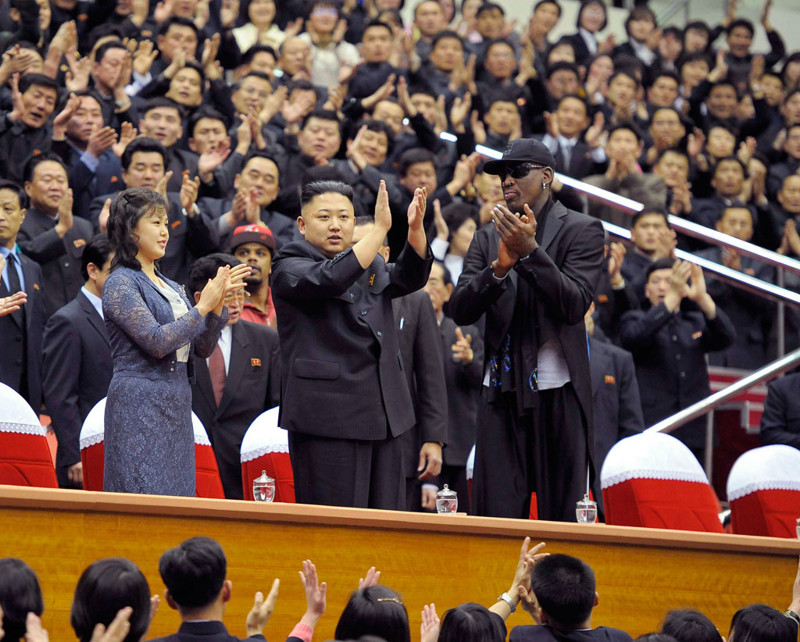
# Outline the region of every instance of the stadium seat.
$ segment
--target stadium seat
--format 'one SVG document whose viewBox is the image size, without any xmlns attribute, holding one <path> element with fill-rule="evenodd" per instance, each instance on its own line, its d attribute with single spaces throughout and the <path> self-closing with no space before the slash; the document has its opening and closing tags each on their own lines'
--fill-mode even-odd
<svg viewBox="0 0 800 642">
<path fill-rule="evenodd" d="M 240 452 L 244 499 L 253 500 L 252 482 L 264 471 L 275 480 L 276 489 L 274 501 L 290 503 L 295 503 L 294 481 L 288 446 L 288 432 L 278 426 L 279 407 L 275 407 L 264 412 L 255 419 L 244 436 Z"/>
<path fill-rule="evenodd" d="M 195 447 L 196 479 L 196 497 L 225 499 L 224 492 L 218 466 L 213 449 L 205 429 L 197 416 L 192 411 L 192 421 L 194 433 Z"/>
</svg>

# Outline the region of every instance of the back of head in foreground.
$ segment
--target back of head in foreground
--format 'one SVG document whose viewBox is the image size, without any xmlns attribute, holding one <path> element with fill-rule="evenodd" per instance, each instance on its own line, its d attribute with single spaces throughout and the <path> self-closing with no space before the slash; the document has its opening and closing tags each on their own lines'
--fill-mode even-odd
<svg viewBox="0 0 800 642">
<path fill-rule="evenodd" d="M 506 638 L 507 632 L 505 624 L 500 616 L 489 611 L 485 606 L 475 603 L 465 603 L 446 611 L 442 619 L 438 642 L 503 642 Z"/>
<path fill-rule="evenodd" d="M 70 621 L 78 639 L 82 642 L 90 642 L 95 626 L 99 623 L 107 627 L 122 608 L 131 607 L 133 611 L 130 616 L 130 629 L 123 642 L 140 642 L 146 634 L 150 623 L 150 590 L 146 579 L 136 565 L 124 558 L 106 558 L 93 563 L 82 573 L 75 590 Z"/>
<path fill-rule="evenodd" d="M 786 616 L 778 610 L 763 604 L 752 604 L 737 611 L 732 618 L 730 632 L 728 638 L 728 642 L 771 642 L 796 642 L 798 634 L 798 625 L 793 619 Z"/>
<path fill-rule="evenodd" d="M 343 611 L 336 628 L 335 635 L 337 640 L 357 639 L 367 635 L 377 635 L 389 642 L 410 642 L 410 633 L 407 611 L 398 594 L 385 586 L 375 585 L 354 592 Z"/>
<path fill-rule="evenodd" d="M 531 587 L 541 608 L 541 623 L 560 630 L 570 630 L 591 628 L 591 614 L 597 600 L 595 575 L 590 566 L 578 558 L 563 554 L 554 554 L 539 560 L 533 568 L 531 579 Z"/>
<path fill-rule="evenodd" d="M 15 558 L 2 558 L 0 562 L 0 607 L 3 613 L 2 626 L 6 640 L 15 642 L 26 635 L 26 620 L 28 613 L 33 613 L 38 616 L 42 615 L 44 608 L 43 599 L 37 576 L 31 568 L 22 560 Z"/>
<path fill-rule="evenodd" d="M 215 541 L 207 537 L 195 537 L 181 543 L 178 547 L 168 550 L 160 557 L 159 572 L 167 589 L 167 599 L 171 607 L 176 608 L 184 618 L 187 614 L 200 611 L 214 604 L 220 596 L 226 583 L 227 562 L 222 547 Z M 228 590 L 222 601 L 227 601 L 230 591 Z"/>
<path fill-rule="evenodd" d="M 708 617 L 698 611 L 689 609 L 676 609 L 668 612 L 662 626 L 661 632 L 673 637 L 679 642 L 722 642 L 722 637 L 717 629 Z"/>
</svg>

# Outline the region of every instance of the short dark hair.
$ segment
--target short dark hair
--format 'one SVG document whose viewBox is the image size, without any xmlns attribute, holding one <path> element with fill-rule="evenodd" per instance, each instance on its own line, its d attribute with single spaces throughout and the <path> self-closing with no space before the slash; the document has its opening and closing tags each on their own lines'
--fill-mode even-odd
<svg viewBox="0 0 800 642">
<path fill-rule="evenodd" d="M 659 152 L 656 161 L 656 165 L 666 154 L 670 153 L 679 155 L 685 158 L 689 163 L 690 160 L 687 152 L 683 149 L 676 147 L 671 147 L 662 150 Z"/>
<path fill-rule="evenodd" d="M 40 617 L 44 610 L 43 598 L 37 576 L 31 568 L 21 559 L 8 557 L 0 560 L 0 606 L 3 612 L 2 630 L 5 630 L 5 639 L 15 642 L 24 637 L 26 632 L 26 618 L 30 611 Z"/>
<path fill-rule="evenodd" d="M 255 158 L 261 158 L 272 162 L 278 170 L 278 178 L 280 182 L 280 166 L 275 158 L 266 150 L 262 150 L 254 149 L 247 154 L 243 160 L 240 172 L 243 171 L 250 161 Z"/>
<path fill-rule="evenodd" d="M 612 81 L 616 78 L 620 76 L 625 76 L 632 80 L 636 85 L 637 89 L 641 83 L 640 84 L 640 79 L 636 76 L 634 71 L 630 67 L 618 66 L 615 60 L 615 70 L 610 76 L 608 80 L 608 84 L 610 85 Z"/>
<path fill-rule="evenodd" d="M 749 20 L 744 18 L 737 18 L 732 21 L 727 27 L 725 31 L 728 35 L 732 33 L 733 29 L 738 28 L 744 28 L 748 30 L 751 37 L 754 35 L 754 27 L 753 23 Z"/>
<path fill-rule="evenodd" d="M 639 20 L 650 19 L 655 27 L 657 24 L 656 14 L 647 6 L 637 6 L 630 11 L 624 23 L 624 27 L 627 34 L 630 36 L 630 32 L 629 28 L 631 22 Z"/>
<path fill-rule="evenodd" d="M 500 616 L 488 610 L 485 606 L 475 603 L 464 603 L 445 612 L 442 619 L 438 642 L 505 642 L 507 630 L 504 622 Z"/>
<path fill-rule="evenodd" d="M 325 180 L 327 181 L 316 181 L 309 183 L 303 184 L 300 191 L 300 197 L 301 207 L 305 206 L 317 196 L 328 193 L 336 193 L 348 197 L 352 202 L 354 195 L 353 188 L 348 184 L 344 182 Z"/>
<path fill-rule="evenodd" d="M 429 150 L 424 148 L 416 147 L 407 150 L 400 155 L 397 164 L 397 173 L 402 178 L 406 177 L 411 166 L 418 163 L 424 163 L 428 162 L 432 163 L 435 169 L 437 166 L 437 160 L 435 155 Z"/>
<path fill-rule="evenodd" d="M 437 98 L 437 94 L 428 86 L 424 84 L 417 84 L 409 87 L 409 97 L 418 94 L 423 94 L 435 99 Z"/>
<path fill-rule="evenodd" d="M 674 259 L 669 257 L 665 257 L 652 262 L 647 267 L 645 275 L 646 275 L 646 280 L 649 280 L 650 275 L 654 272 L 660 270 L 669 269 L 673 269 L 675 261 Z"/>
<path fill-rule="evenodd" d="M 607 25 L 608 19 L 607 9 L 605 3 L 601 0 L 582 0 L 576 19 L 576 29 L 580 29 L 581 16 L 586 7 L 591 4 L 596 4 L 600 6 L 603 10 L 605 18 L 603 23 L 598 30 L 601 31 L 605 29 Z"/>
<path fill-rule="evenodd" d="M 452 274 L 444 262 L 434 258 L 432 265 L 438 266 L 442 271 L 442 281 L 445 286 L 449 285 L 453 285 Z"/>
<path fill-rule="evenodd" d="M 37 86 L 55 90 L 57 98 L 59 94 L 59 84 L 52 78 L 43 74 L 37 73 L 24 73 L 19 79 L 18 86 L 20 93 L 25 93 L 30 87 Z"/>
<path fill-rule="evenodd" d="M 447 39 L 453 39 L 458 41 L 463 49 L 463 40 L 458 33 L 452 30 L 446 29 L 436 34 L 432 40 L 431 47 L 432 51 L 440 41 Z"/>
<path fill-rule="evenodd" d="M 503 45 L 510 47 L 516 58 L 516 53 L 513 45 L 507 38 L 499 37 L 497 38 L 493 38 L 486 41 L 483 47 L 483 50 L 487 56 L 489 51 L 493 46 L 500 44 Z"/>
<path fill-rule="evenodd" d="M 479 210 L 475 205 L 462 201 L 454 201 L 446 205 L 442 210 L 442 215 L 449 230 L 449 240 L 452 240 L 457 231 L 466 221 L 471 220 L 475 221 L 476 227 L 479 226 Z"/>
<path fill-rule="evenodd" d="M 184 68 L 189 68 L 195 70 L 198 74 L 200 78 L 202 88 L 205 84 L 205 71 L 203 67 L 197 62 L 193 60 L 186 60 L 184 64 Z"/>
<path fill-rule="evenodd" d="M 553 75 L 559 71 L 566 70 L 574 73 L 577 78 L 580 78 L 580 73 L 576 64 L 568 61 L 558 61 L 548 66 L 546 73 L 547 79 L 550 79 Z"/>
<path fill-rule="evenodd" d="M 341 121 L 336 111 L 332 110 L 317 108 L 308 113 L 303 120 L 302 129 L 304 129 L 312 118 L 316 118 L 322 120 L 326 120 L 336 122 L 341 131 Z"/>
<path fill-rule="evenodd" d="M 122 167 L 126 172 L 129 168 L 134 154 L 138 152 L 149 153 L 158 153 L 162 156 L 165 172 L 168 164 L 168 155 L 165 146 L 158 139 L 147 137 L 141 137 L 133 140 L 127 145 L 120 159 Z"/>
<path fill-rule="evenodd" d="M 476 11 L 475 15 L 476 19 L 481 13 L 488 11 L 495 10 L 499 10 L 503 16 L 505 16 L 505 12 L 502 6 L 496 3 L 492 2 L 483 2 Z"/>
<path fill-rule="evenodd" d="M 209 280 L 214 278 L 217 274 L 218 268 L 227 266 L 234 267 L 241 264 L 241 261 L 231 254 L 225 253 L 213 253 L 195 260 L 190 268 L 188 284 L 190 294 L 189 298 L 192 299 L 192 295 L 197 292 L 201 292 Z M 175 595 L 172 596 L 181 607 L 188 607 L 189 605 L 179 601 Z M 164 554 L 160 560 L 163 565 L 166 554 L 180 549 L 172 549 Z M 185 542 L 178 548 L 183 549 L 186 542 Z M 208 539 L 206 538 L 193 538 L 196 539 Z"/>
<path fill-rule="evenodd" d="M 102 233 L 94 236 L 87 242 L 83 250 L 81 258 L 81 274 L 84 281 L 89 280 L 88 267 L 89 264 L 93 264 L 101 270 L 112 251 L 111 245 L 107 234 Z"/>
<path fill-rule="evenodd" d="M 162 36 L 166 35 L 171 27 L 175 25 L 191 28 L 195 34 L 199 42 L 200 33 L 193 20 L 182 16 L 177 16 L 173 15 L 162 22 L 159 26 L 157 33 L 158 36 Z"/>
<path fill-rule="evenodd" d="M 341 15 L 342 5 L 343 4 L 341 0 L 308 0 L 306 4 L 305 10 L 305 17 L 308 18 L 315 8 L 319 5 L 327 6 L 331 6 L 335 8 L 340 16 Z"/>
<path fill-rule="evenodd" d="M 225 582 L 227 567 L 226 557 L 219 543 L 209 537 L 194 537 L 183 542 L 177 547 L 168 550 L 162 554 L 159 563 L 159 573 L 175 603 L 182 609 L 195 609 L 207 606 L 217 598 Z M 218 254 L 199 259 L 192 268 L 190 279 L 192 286 L 192 292 L 200 291 L 207 280 L 214 277 L 218 268 L 231 264 L 219 258 L 227 255 Z M 201 283 L 199 289 L 195 289 L 194 281 Z M 226 256 L 239 264 L 238 260 L 231 256 Z M 207 273 L 211 275 L 203 279 Z"/>
<path fill-rule="evenodd" d="M 573 93 L 568 93 L 563 96 L 558 102 L 558 108 L 565 100 L 570 99 L 579 101 L 583 105 L 587 115 L 588 116 L 590 112 L 589 106 L 584 98 L 577 94 Z"/>
<path fill-rule="evenodd" d="M 394 144 L 394 133 L 387 123 L 370 118 L 368 118 L 358 125 L 355 130 L 356 132 L 362 126 L 366 127 L 368 131 L 385 134 L 387 141 L 387 157 L 391 154 Z"/>
<path fill-rule="evenodd" d="M 128 52 L 128 50 L 120 40 L 111 40 L 100 45 L 95 52 L 94 61 L 96 63 L 100 63 L 103 59 L 108 51 L 115 49 L 120 49 Z"/>
<path fill-rule="evenodd" d="M 709 618 L 699 611 L 688 609 L 675 609 L 667 612 L 660 632 L 673 636 L 679 642 L 721 642 L 721 635 Z"/>
<path fill-rule="evenodd" d="M 610 139 L 613 134 L 617 131 L 622 130 L 626 130 L 632 132 L 635 136 L 638 142 L 642 142 L 643 138 L 641 133 L 636 125 L 631 121 L 623 121 L 615 124 L 611 126 L 608 130 L 608 138 Z"/>
<path fill-rule="evenodd" d="M 123 558 L 107 558 L 95 562 L 85 569 L 76 586 L 71 612 L 70 621 L 77 637 L 83 642 L 89 642 L 98 623 L 108 626 L 113 620 L 119 610 L 125 607 L 132 607 L 133 611 L 130 618 L 130 629 L 124 642 L 138 642 L 145 634 L 149 626 L 150 618 L 150 590 L 146 579 L 137 566 L 132 562 Z"/>
<path fill-rule="evenodd" d="M 135 229 L 140 219 L 160 208 L 168 211 L 168 204 L 160 194 L 150 189 L 144 188 L 130 188 L 125 190 L 118 192 L 111 203 L 107 229 L 109 239 L 115 254 L 112 264 L 112 270 L 120 266 L 136 269 L 141 269 L 141 265 L 136 257 L 138 253 L 137 239 Z"/>
<path fill-rule="evenodd" d="M 176 110 L 180 119 L 182 120 L 185 113 L 181 105 L 170 99 L 163 96 L 158 96 L 147 100 L 140 112 L 144 118 L 151 111 L 158 108 L 168 108 Z"/>
<path fill-rule="evenodd" d="M 709 55 L 704 51 L 699 51 L 683 54 L 677 63 L 680 72 L 686 64 L 698 61 L 704 62 L 709 66 L 709 70 L 712 66 L 712 61 Z"/>
<path fill-rule="evenodd" d="M 61 157 L 52 152 L 46 152 L 31 157 L 27 162 L 24 168 L 23 173 L 24 181 L 28 182 L 32 181 L 36 167 L 40 164 L 46 162 L 52 162 L 56 163 L 62 167 L 67 175 L 69 174 L 67 167 Z"/>
<path fill-rule="evenodd" d="M 681 82 L 678 74 L 674 71 L 666 69 L 661 69 L 654 74 L 652 80 L 651 86 L 660 78 L 665 77 L 669 78 L 673 80 L 680 86 Z"/>
<path fill-rule="evenodd" d="M 194 132 L 196 127 L 200 120 L 205 119 L 210 119 L 217 120 L 223 123 L 226 133 L 230 126 L 230 124 L 227 117 L 219 111 L 213 108 L 206 106 L 202 106 L 193 112 L 188 121 L 188 131 L 190 137 L 194 137 Z"/>
<path fill-rule="evenodd" d="M 540 0 L 533 6 L 533 13 L 535 13 L 538 8 L 546 4 L 552 4 L 557 8 L 558 12 L 559 19 L 562 13 L 562 9 L 559 3 L 555 0 Z"/>
<path fill-rule="evenodd" d="M 646 206 L 640 211 L 635 213 L 632 218 L 631 227 L 635 227 L 639 220 L 646 215 L 657 215 L 662 217 L 669 228 L 669 220 L 667 211 L 664 208 L 655 206 Z"/>
<path fill-rule="evenodd" d="M 798 624 L 791 618 L 787 617 L 778 610 L 763 604 L 752 604 L 737 611 L 732 618 L 729 636 L 735 631 L 735 639 L 740 642 L 797 642 Z"/>
<path fill-rule="evenodd" d="M 0 190 L 6 190 L 10 191 L 15 192 L 18 198 L 20 207 L 23 207 L 25 200 L 25 193 L 23 189 L 16 183 L 10 180 L 0 179 Z"/>
<path fill-rule="evenodd" d="M 718 169 L 723 162 L 735 162 L 741 167 L 744 177 L 747 178 L 748 174 L 747 168 L 743 162 L 735 155 L 730 155 L 718 159 L 712 168 L 711 173 L 712 180 L 715 177 Z"/>
<path fill-rule="evenodd" d="M 249 77 L 252 77 L 260 79 L 270 84 L 270 87 L 272 81 L 266 73 L 259 71 L 255 70 L 251 70 L 246 74 L 239 79 L 234 86 L 234 91 L 239 89 L 243 80 Z"/>
<path fill-rule="evenodd" d="M 679 642 L 675 638 L 669 635 L 662 633 L 650 633 L 639 636 L 633 642 Z"/>
<path fill-rule="evenodd" d="M 341 172 L 331 165 L 314 165 L 303 172 L 298 190 L 304 184 L 323 181 L 330 181 L 347 183 L 347 179 Z"/>
<path fill-rule="evenodd" d="M 410 634 L 407 611 L 398 594 L 388 587 L 381 585 L 376 585 L 353 592 L 341 615 L 335 630 L 335 639 L 340 640 L 355 640 L 364 635 L 378 635 L 388 642 L 410 642 Z"/>
<path fill-rule="evenodd" d="M 277 54 L 273 47 L 268 45 L 256 44 L 250 47 L 242 54 L 239 62 L 239 66 L 250 65 L 258 53 L 266 53 L 272 56 L 274 60 L 277 60 Z"/>
<path fill-rule="evenodd" d="M 362 41 L 364 35 L 368 29 L 376 27 L 387 29 L 391 37 L 393 36 L 393 32 L 391 27 L 387 23 L 382 21 L 378 19 L 372 19 L 367 22 L 364 27 L 362 34 Z"/>
<path fill-rule="evenodd" d="M 590 566 L 580 559 L 564 554 L 553 554 L 536 563 L 533 569 L 531 579 L 531 587 L 542 609 L 558 628 L 574 628 L 582 624 L 590 615 L 594 606 L 596 582 L 594 573 Z"/>
<path fill-rule="evenodd" d="M 711 32 L 710 28 L 706 22 L 701 20 L 694 20 L 696 21 L 691 21 L 686 24 L 683 31 L 684 38 L 687 31 L 692 30 L 701 30 L 705 32 L 707 37 L 709 37 Z"/>
</svg>

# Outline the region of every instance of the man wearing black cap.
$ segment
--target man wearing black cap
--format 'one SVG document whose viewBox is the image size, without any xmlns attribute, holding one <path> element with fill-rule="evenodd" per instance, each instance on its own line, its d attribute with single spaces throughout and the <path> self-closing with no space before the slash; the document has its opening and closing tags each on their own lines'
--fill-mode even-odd
<svg viewBox="0 0 800 642">
<path fill-rule="evenodd" d="M 583 496 L 591 469 L 592 399 L 587 342 L 583 318 L 592 301 L 603 261 L 603 230 L 600 221 L 568 209 L 551 198 L 554 158 L 543 142 L 519 138 L 508 145 L 501 160 L 487 162 L 484 171 L 501 177 L 506 205 L 498 204 L 493 211 L 494 223 L 478 230 L 467 254 L 450 309 L 456 324 L 471 324 L 486 314 L 484 402 L 479 410 L 472 506 L 478 515 L 520 518 L 528 517 L 531 492 L 536 492 L 539 519 L 573 521 L 575 504 Z"/>
</svg>

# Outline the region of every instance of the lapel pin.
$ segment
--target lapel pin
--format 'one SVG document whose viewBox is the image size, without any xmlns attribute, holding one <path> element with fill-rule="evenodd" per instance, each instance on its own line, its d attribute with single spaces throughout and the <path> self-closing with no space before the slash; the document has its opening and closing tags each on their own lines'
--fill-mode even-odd
<svg viewBox="0 0 800 642">
<path fill-rule="evenodd" d="M 251 367 L 261 367 L 262 363 L 260 359 L 258 358 L 251 358 Z"/>
</svg>

